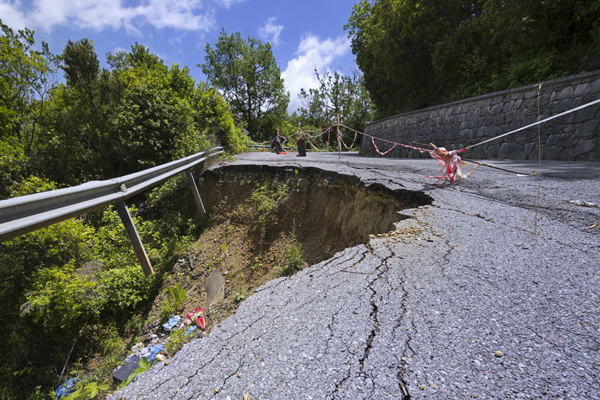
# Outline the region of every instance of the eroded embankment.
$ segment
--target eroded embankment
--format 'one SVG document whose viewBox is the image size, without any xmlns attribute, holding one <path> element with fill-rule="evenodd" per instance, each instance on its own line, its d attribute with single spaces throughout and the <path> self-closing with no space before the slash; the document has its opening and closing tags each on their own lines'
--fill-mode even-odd
<svg viewBox="0 0 600 400">
<path fill-rule="evenodd" d="M 202 198 L 209 214 L 219 213 L 226 208 L 235 208 L 246 203 L 255 188 L 266 183 L 272 191 L 283 185 L 287 186 L 287 197 L 282 205 L 275 210 L 272 217 L 268 220 L 264 237 L 250 238 L 265 245 L 274 240 L 283 232 L 289 233 L 293 227 L 310 265 L 328 258 L 336 252 L 355 245 L 368 242 L 369 234 L 385 233 L 394 229 L 393 223 L 406 218 L 397 211 L 429 204 L 433 201 L 426 193 L 404 189 L 392 190 L 378 183 L 366 187 L 358 177 L 339 174 L 315 168 L 283 168 L 263 166 L 228 166 L 205 171 L 200 178 L 200 189 Z"/>
</svg>

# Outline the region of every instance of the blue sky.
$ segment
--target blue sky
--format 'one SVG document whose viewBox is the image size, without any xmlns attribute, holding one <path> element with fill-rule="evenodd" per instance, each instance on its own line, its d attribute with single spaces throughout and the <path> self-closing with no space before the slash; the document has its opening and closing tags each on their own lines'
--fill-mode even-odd
<svg viewBox="0 0 600 400">
<path fill-rule="evenodd" d="M 306 0 L 302 1 L 249 0 L 0 0 L 0 19 L 7 25 L 14 29 L 28 28 L 35 31 L 36 42 L 43 40 L 49 44 L 52 52 L 57 54 L 61 53 L 68 39 L 75 41 L 85 37 L 93 41 L 102 66 L 106 66 L 105 53 L 127 50 L 137 41 L 161 57 L 167 65 L 174 63 L 189 67 L 192 76 L 198 81 L 206 79 L 197 64 L 204 62 L 206 43 L 214 45 L 222 28 L 228 33 L 240 32 L 243 38 L 252 36 L 271 43 L 287 89 L 291 95 L 289 113 L 302 105 L 297 95 L 301 88 L 317 87 L 314 71 L 315 66 L 319 71 L 336 70 L 349 75 L 356 67 L 344 26 L 350 16 L 354 2 Z"/>
</svg>

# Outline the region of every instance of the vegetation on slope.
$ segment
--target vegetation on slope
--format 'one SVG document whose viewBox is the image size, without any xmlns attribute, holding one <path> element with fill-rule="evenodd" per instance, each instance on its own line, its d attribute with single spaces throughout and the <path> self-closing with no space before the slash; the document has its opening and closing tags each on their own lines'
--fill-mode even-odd
<svg viewBox="0 0 600 400">
<path fill-rule="evenodd" d="M 128 174 L 192 154 L 215 145 L 225 145 L 233 152 L 242 151 L 249 140 L 235 124 L 228 106 L 217 91 L 202 83 L 196 85 L 187 68 L 169 67 L 142 45 L 135 44 L 130 51 L 107 56 L 110 69 L 101 69 L 92 42 L 86 39 L 67 43 L 62 54 L 53 56 L 45 44 L 37 51 L 33 32 L 26 30 L 15 32 L 0 22 L 2 30 L 0 40 L 0 198 L 14 197 Z M 104 354 L 110 359 L 105 368 L 114 368 L 124 338 L 133 337 L 137 322 L 133 318 L 160 289 L 165 272 L 171 267 L 170 257 L 197 237 L 200 227 L 192 218 L 193 213 L 180 208 L 181 191 L 190 192 L 185 177 L 178 177 L 155 189 L 132 199 L 130 209 L 139 233 L 157 273 L 150 278 L 143 275 L 117 213 L 112 207 L 54 225 L 0 244 L 0 353 L 0 398 L 26 398 L 40 386 L 43 392 L 56 387 L 70 351 L 75 348 L 66 372 L 85 364 L 85 356 Z M 65 75 L 66 83 L 56 83 L 61 69 Z"/>
</svg>

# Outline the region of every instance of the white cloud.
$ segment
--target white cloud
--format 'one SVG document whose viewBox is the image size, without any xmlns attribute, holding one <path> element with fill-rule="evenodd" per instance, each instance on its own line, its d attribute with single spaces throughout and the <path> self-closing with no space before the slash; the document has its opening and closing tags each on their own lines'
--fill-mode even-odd
<svg viewBox="0 0 600 400">
<path fill-rule="evenodd" d="M 5 0 L 0 0 L 0 18 L 4 24 L 10 26 L 14 31 L 22 29 L 26 27 L 26 18 L 24 14 L 20 11 L 21 6 L 21 2 L 19 0 L 15 1 Z"/>
<path fill-rule="evenodd" d="M 27 27 L 31 29 L 40 28 L 50 32 L 55 25 L 73 25 L 79 28 L 94 29 L 98 31 L 109 28 L 116 29 L 125 28 L 128 33 L 139 34 L 141 26 L 147 24 L 157 28 L 171 28 L 183 30 L 208 31 L 215 25 L 214 16 L 214 10 L 207 6 L 204 0 L 138 0 L 137 5 L 129 6 L 124 5 L 125 0 L 34 0 L 29 8 L 25 9 L 19 0 L 0 0 L 0 16 L 4 23 L 10 24 L 14 28 L 22 28 L 27 22 Z"/>
<path fill-rule="evenodd" d="M 286 88 L 290 93 L 291 97 L 287 112 L 290 113 L 297 110 L 302 104 L 298 94 L 303 87 L 307 91 L 311 88 L 317 88 L 319 85 L 314 72 L 315 68 L 321 73 L 327 70 L 331 70 L 331 65 L 335 59 L 345 55 L 350 49 L 350 40 L 343 35 L 333 40 L 329 38 L 321 41 L 316 35 L 309 34 L 303 36 L 296 52 L 298 56 L 288 62 L 287 67 L 282 74 Z"/>
<path fill-rule="evenodd" d="M 268 41 L 273 47 L 277 47 L 280 43 L 280 34 L 283 29 L 283 25 L 277 25 L 273 23 L 278 19 L 275 16 L 266 21 L 264 26 L 259 28 L 258 33 L 259 33 L 259 37 L 265 41 Z"/>
<path fill-rule="evenodd" d="M 226 8 L 229 9 L 231 6 L 232 5 L 237 3 L 241 3 L 247 0 L 217 0 L 218 2 Z"/>
</svg>

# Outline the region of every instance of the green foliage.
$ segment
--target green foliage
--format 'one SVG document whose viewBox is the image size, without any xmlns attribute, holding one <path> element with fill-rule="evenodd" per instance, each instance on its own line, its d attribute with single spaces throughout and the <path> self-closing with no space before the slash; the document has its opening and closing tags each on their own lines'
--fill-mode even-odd
<svg viewBox="0 0 600 400">
<path fill-rule="evenodd" d="M 150 52 L 145 46 L 141 45 L 136 42 L 131 48 L 131 52 L 120 51 L 115 54 L 107 53 L 107 62 L 115 71 L 121 71 L 134 68 L 144 69 L 157 69 L 165 71 L 167 67 L 164 65 L 163 60 L 156 55 Z"/>
<path fill-rule="evenodd" d="M 255 257 L 254 264 L 251 268 L 253 269 L 260 268 L 264 265 L 263 264 L 262 261 L 260 257 Z"/>
<path fill-rule="evenodd" d="M 46 43 L 41 42 L 41 50 L 33 50 L 35 45 L 34 33 L 28 29 L 20 30 L 16 33 L 0 21 L 0 28 L 3 32 L 0 36 L 0 169 L 0 199 L 6 196 L 5 187 L 13 182 L 18 180 L 24 172 L 28 174 L 27 170 L 36 137 L 38 123 L 45 113 L 45 106 L 49 91 L 52 86 L 53 74 L 57 68 L 57 58 L 51 54 Z"/>
<path fill-rule="evenodd" d="M 182 348 L 184 344 L 192 340 L 194 336 L 192 335 L 185 336 L 186 331 L 185 327 L 172 332 L 167 341 L 165 346 L 168 353 L 173 354 Z"/>
<path fill-rule="evenodd" d="M 287 184 L 279 185 L 273 193 L 269 187 L 269 182 L 265 182 L 264 184 L 256 187 L 252 192 L 250 198 L 246 201 L 252 206 L 252 212 L 258 220 L 258 226 L 261 238 L 264 239 L 266 235 L 267 224 L 271 216 L 283 199 L 288 189 Z"/>
<path fill-rule="evenodd" d="M 178 247 L 181 247 L 190 242 L 193 234 L 197 228 L 190 217 L 176 210 L 173 204 L 173 198 L 178 189 L 176 185 L 169 188 L 157 188 L 149 195 L 150 201 L 149 205 L 158 215 L 162 214 L 162 218 L 158 219 L 143 218 L 135 206 L 129 207 L 129 211 L 151 262 L 155 264 L 159 264 Z M 122 223 L 115 208 L 111 206 L 103 211 L 93 241 L 95 255 L 98 260 L 102 261 L 107 269 L 129 266 L 138 265 L 138 261 Z"/>
<path fill-rule="evenodd" d="M 7 197 L 7 191 L 6 187 L 17 180 L 22 174 L 22 170 L 28 159 L 25 155 L 23 147 L 17 142 L 13 140 L 6 140 L 5 136 L 0 136 L 0 199 Z"/>
<path fill-rule="evenodd" d="M 66 329 L 72 329 L 82 325 L 85 321 L 87 316 L 99 311 L 100 303 L 94 293 L 96 282 L 90 280 L 86 277 L 80 277 L 75 272 L 75 263 L 72 262 L 64 266 L 60 266 L 42 270 L 38 275 L 39 282 L 35 291 L 28 298 L 30 313 L 34 322 L 41 322 L 46 329 L 55 332 Z"/>
<path fill-rule="evenodd" d="M 104 354 L 109 354 L 119 350 L 123 348 L 124 344 L 122 340 L 116 327 L 112 326 L 108 326 L 102 335 L 102 339 L 101 348 Z"/>
<path fill-rule="evenodd" d="M 239 153 L 245 151 L 250 140 L 234 122 L 234 118 L 227 103 L 215 88 L 208 88 L 205 84 L 200 84 L 194 94 L 192 101 L 194 108 L 193 118 L 198 130 L 204 134 L 208 140 L 214 141 L 228 147 L 230 152 L 235 153 Z"/>
<path fill-rule="evenodd" d="M 95 117 L 99 109 L 96 104 L 94 91 L 96 87 L 100 69 L 98 60 L 92 42 L 85 38 L 74 43 L 69 39 L 61 57 L 60 57 L 64 64 L 62 68 L 65 72 L 65 76 L 67 85 L 78 91 L 82 92 L 83 97 L 88 101 Z"/>
<path fill-rule="evenodd" d="M 120 169 L 117 174 L 135 171 L 164 163 L 199 151 L 208 146 L 208 142 L 195 131 L 191 105 L 185 97 L 189 93 L 178 93 L 171 89 L 168 74 L 163 73 L 159 70 L 147 70 L 129 70 L 124 73 L 125 79 L 128 83 L 126 91 L 118 106 L 115 115 L 115 128 L 112 132 L 111 139 L 120 145 L 113 153 L 118 160 Z"/>
<path fill-rule="evenodd" d="M 300 108 L 300 116 L 304 122 L 323 128 L 335 123 L 335 119 L 338 115 L 341 123 L 360 131 L 364 131 L 365 125 L 372 120 L 372 104 L 368 93 L 364 85 L 363 76 L 356 73 L 346 76 L 334 71 L 333 75 L 327 72 L 322 76 L 315 70 L 316 77 L 320 86 L 307 92 L 302 88 L 299 96 L 303 101 L 305 107 Z M 350 141 L 355 136 L 351 133 Z"/>
<path fill-rule="evenodd" d="M 177 283 L 174 288 L 170 287 L 168 290 L 168 297 L 164 300 L 160 315 L 161 317 L 161 322 L 166 322 L 172 315 L 177 313 L 183 309 L 183 306 L 187 298 L 187 291 L 179 286 Z"/>
<path fill-rule="evenodd" d="M 48 366 L 64 364 L 68 350 L 84 325 L 86 319 L 95 315 L 99 307 L 97 299 L 92 296 L 93 281 L 75 271 L 75 267 L 90 259 L 91 253 L 86 244 L 93 231 L 79 220 L 71 219 L 11 240 L 0 243 L 0 338 L 0 352 L 5 355 L 0 360 L 0 373 L 4 378 L 0 384 L 0 397 L 11 398 L 24 398 L 33 390 L 32 381 L 48 390 L 56 381 L 55 369 Z M 15 188 L 24 192 L 26 188 Z"/>
<path fill-rule="evenodd" d="M 16 33 L 0 21 L 0 198 L 21 196 L 130 173 L 222 144 L 234 152 L 243 151 L 249 140 L 236 125 L 228 106 L 217 90 L 192 80 L 187 67 L 165 66 L 163 61 L 143 46 L 136 44 L 129 51 L 107 56 L 110 69 L 101 68 L 92 42 L 87 39 L 68 41 L 60 57 L 51 54 L 46 43 L 36 45 L 32 31 L 25 29 Z M 0 244 L 0 351 L 3 355 L 0 364 L 0 398 L 25 398 L 35 390 L 33 381 L 45 390 L 55 385 L 57 376 L 75 342 L 73 359 L 101 351 L 109 354 L 123 346 L 118 333 L 129 316 L 139 309 L 160 284 L 162 266 L 176 250 L 191 242 L 199 228 L 192 218 L 193 214 L 181 209 L 181 190 L 190 193 L 184 178 L 178 177 L 155 189 L 135 197 L 130 211 L 149 258 L 158 273 L 150 278 L 144 276 L 116 210 L 112 207 L 90 213 L 82 219 L 71 219 Z M 54 77 L 61 60 L 66 83 L 58 85 Z"/>
<path fill-rule="evenodd" d="M 127 310 L 132 311 L 138 304 L 147 299 L 149 289 L 150 279 L 144 275 L 139 265 L 132 265 L 110 269 L 104 272 L 101 277 L 102 292 L 105 300 L 105 308 L 108 310 L 123 311 Z"/>
<path fill-rule="evenodd" d="M 246 294 L 242 289 L 238 289 L 240 290 L 236 291 L 234 300 L 239 303 L 241 301 L 246 298 Z"/>
<path fill-rule="evenodd" d="M 7 188 L 10 197 L 16 197 L 48 191 L 57 189 L 57 184 L 46 179 L 35 176 L 30 176 L 27 178 L 25 178 L 19 182 L 12 185 Z"/>
<path fill-rule="evenodd" d="M 346 26 L 358 66 L 364 74 L 366 86 L 381 117 L 485 93 L 516 87 L 562 76 L 600 68 L 600 4 L 584 0 L 563 0 L 547 2 L 511 0 L 505 1 L 489 0 L 449 2 L 440 0 L 425 3 L 414 0 L 361 0 L 355 7 Z"/>
<path fill-rule="evenodd" d="M 100 390 L 108 390 L 109 386 L 108 384 L 105 384 L 98 386 L 97 382 L 91 382 L 84 387 L 80 384 L 73 393 L 68 396 L 62 398 L 68 400 L 72 400 L 83 399 L 87 397 L 88 395 L 90 399 L 95 398 Z"/>
<path fill-rule="evenodd" d="M 85 244 L 93 231 L 79 220 L 71 219 L 11 240 L 0 243 L 0 265 L 4 266 L 0 270 L 0 277 L 3 283 L 0 287 L 1 308 L 0 318 L 12 314 L 7 309 L 14 307 L 16 303 L 25 303 L 25 293 L 39 288 L 47 283 L 44 279 L 54 280 L 52 273 L 59 273 L 58 269 L 64 267 L 72 273 L 73 265 L 82 263 L 90 257 L 89 250 Z"/>
<path fill-rule="evenodd" d="M 197 86 L 189 74 L 189 69 L 175 64 L 169 68 L 156 56 L 143 46 L 136 44 L 129 53 L 122 52 L 107 56 L 112 70 L 104 69 L 98 73 L 95 68 L 97 61 L 92 42 L 84 39 L 75 43 L 69 42 L 61 57 L 65 62 L 67 85 L 59 85 L 52 92 L 46 115 L 40 123 L 43 128 L 39 133 L 35 143 L 35 166 L 38 171 L 58 182 L 72 184 L 94 179 L 105 179 L 131 173 L 201 151 L 217 144 L 229 146 L 231 151 L 238 152 L 243 151 L 248 140 L 239 128 L 235 126 L 232 114 L 219 93 L 202 83 Z"/>
<path fill-rule="evenodd" d="M 302 270 L 303 267 L 306 261 L 306 258 L 302 250 L 301 243 L 298 242 L 297 237 L 295 231 L 295 223 L 292 228 L 291 237 L 291 241 L 290 245 L 285 248 L 284 253 L 284 264 L 280 271 L 281 275 L 291 275 L 298 271 Z"/>
<path fill-rule="evenodd" d="M 260 40 L 250 37 L 246 40 L 242 39 L 240 33 L 227 35 L 223 28 L 214 49 L 208 43 L 205 49 L 206 55 L 204 64 L 198 64 L 213 86 L 222 91 L 235 116 L 246 125 L 251 137 L 256 140 L 270 137 L 276 130 L 280 121 L 284 119 L 286 107 L 289 102 L 289 93 L 285 92 L 280 70 L 274 57 L 269 43 L 263 44 Z"/>
</svg>

